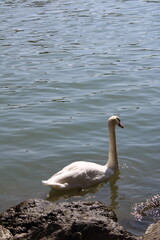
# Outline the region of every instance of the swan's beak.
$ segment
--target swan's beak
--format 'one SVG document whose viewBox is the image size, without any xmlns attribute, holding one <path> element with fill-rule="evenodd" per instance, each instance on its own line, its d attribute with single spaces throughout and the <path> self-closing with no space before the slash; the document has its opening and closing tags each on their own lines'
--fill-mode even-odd
<svg viewBox="0 0 160 240">
<path fill-rule="evenodd" d="M 124 126 L 120 123 L 117 125 L 122 128 L 124 128 Z"/>
</svg>

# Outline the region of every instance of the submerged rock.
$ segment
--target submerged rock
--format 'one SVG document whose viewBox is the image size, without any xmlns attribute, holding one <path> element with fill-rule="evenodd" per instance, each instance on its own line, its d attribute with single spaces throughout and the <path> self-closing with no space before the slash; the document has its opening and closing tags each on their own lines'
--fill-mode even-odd
<svg viewBox="0 0 160 240">
<path fill-rule="evenodd" d="M 88 202 L 54 203 L 44 200 L 29 200 L 24 202 L 23 202 L 16 206 L 10 208 L 4 212 L 0 214 L 0 223 L 11 232 L 13 236 L 11 239 L 30 240 L 89 240 L 94 240 L 92 239 L 101 240 L 133 240 L 138 239 L 129 233 L 121 226 L 117 222 L 117 218 L 114 212 L 105 205 L 99 202 Z"/>
</svg>

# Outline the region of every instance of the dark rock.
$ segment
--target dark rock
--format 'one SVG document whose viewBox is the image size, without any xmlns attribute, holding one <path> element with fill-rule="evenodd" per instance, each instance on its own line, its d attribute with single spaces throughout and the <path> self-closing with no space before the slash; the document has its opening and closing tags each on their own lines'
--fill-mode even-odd
<svg viewBox="0 0 160 240">
<path fill-rule="evenodd" d="M 103 204 L 99 202 L 89 202 L 55 203 L 49 202 L 45 200 L 28 200 L 17 205 L 0 214 L 0 223 L 12 233 L 14 237 L 11 239 L 22 240 L 67 240 L 94 240 L 92 239 L 101 240 L 133 240 L 138 239 L 129 233 L 121 226 L 117 222 L 117 218 L 113 211 Z"/>
</svg>

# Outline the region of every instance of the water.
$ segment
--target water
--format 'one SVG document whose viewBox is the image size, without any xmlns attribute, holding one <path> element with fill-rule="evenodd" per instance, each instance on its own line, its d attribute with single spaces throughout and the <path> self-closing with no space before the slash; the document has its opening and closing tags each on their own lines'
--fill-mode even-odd
<svg viewBox="0 0 160 240">
<path fill-rule="evenodd" d="M 160 45 L 160 2 L 147 0 L 124 1 L 116 0 L 103 1 L 83 0 L 76 1 L 70 0 L 40 1 L 24 0 L 0 1 L 0 50 L 1 54 L 0 75 L 0 159 L 0 180 L 1 184 L 0 193 L 1 211 L 26 199 L 33 198 L 46 198 L 50 188 L 41 186 L 41 179 L 47 179 L 54 173 L 66 165 L 77 160 L 85 160 L 105 164 L 108 150 L 108 133 L 106 127 L 107 118 L 114 114 L 118 114 L 126 129 L 117 129 L 118 152 L 120 164 L 120 173 L 108 182 L 98 189 L 94 188 L 80 196 L 76 193 L 67 194 L 63 196 L 52 196 L 53 200 L 60 201 L 85 200 L 97 200 L 113 206 L 121 224 L 134 234 L 139 235 L 143 233 L 147 225 L 153 220 L 145 217 L 141 222 L 137 222 L 131 214 L 133 205 L 158 193 L 160 184 L 159 175 L 159 125 L 160 121 L 159 112 L 159 81 L 160 69 L 159 65 Z"/>
</svg>

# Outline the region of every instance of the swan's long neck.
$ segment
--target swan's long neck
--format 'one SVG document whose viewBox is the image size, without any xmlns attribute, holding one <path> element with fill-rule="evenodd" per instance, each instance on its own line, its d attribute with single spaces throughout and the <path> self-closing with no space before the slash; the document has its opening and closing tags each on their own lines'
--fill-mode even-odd
<svg viewBox="0 0 160 240">
<path fill-rule="evenodd" d="M 107 167 L 112 168 L 114 170 L 118 169 L 118 161 L 117 154 L 116 141 L 115 126 L 112 122 L 108 122 L 109 136 L 109 153 L 108 158 Z"/>
</svg>

